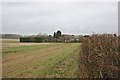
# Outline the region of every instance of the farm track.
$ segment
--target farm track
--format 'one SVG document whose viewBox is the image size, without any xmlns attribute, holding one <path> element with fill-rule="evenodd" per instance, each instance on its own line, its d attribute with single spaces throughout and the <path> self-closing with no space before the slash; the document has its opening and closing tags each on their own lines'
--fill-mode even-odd
<svg viewBox="0 0 120 80">
<path fill-rule="evenodd" d="M 12 65 L 16 66 L 16 67 L 14 67 L 15 70 L 16 68 L 17 70 L 17 65 L 19 69 L 19 64 L 22 65 L 20 64 L 25 64 L 30 62 L 33 61 L 37 60 L 38 58 L 42 58 L 46 57 L 51 54 L 53 55 L 54 53 L 57 54 L 55 53 L 57 50 L 58 49 L 60 48 L 51 48 L 53 49 L 49 48 L 47 49 L 43 50 L 45 51 L 40 52 L 40 54 L 33 55 L 27 54 L 29 55 L 26 54 L 25 56 L 25 54 L 20 56 L 19 58 L 18 55 L 12 56 L 12 57 L 10 60 L 8 57 L 7 63 L 6 60 L 3 59 L 3 63 L 6 62 L 4 63 L 11 66 L 7 66 L 7 67 L 14 66 Z M 10 69 L 12 69 L 11 67 Z M 53 51 L 54 51 L 55 52 L 53 52 Z M 42 53 L 42 54 L 41 55 L 41 53 Z M 16 57 L 17 57 L 17 58 L 16 59 Z M 11 64 L 12 63 L 14 64 Z M 4 66 L 3 65 L 3 67 L 4 67 Z M 8 70 L 7 69 L 7 71 L 8 71 Z M 56 50 L 56 51 L 55 51 L 55 50 Z"/>
<path fill-rule="evenodd" d="M 31 54 L 28 54 L 29 52 L 28 51 L 26 53 L 24 53 L 24 55 L 22 54 L 15 55 L 16 54 L 9 55 L 3 59 L 3 64 L 4 62 L 10 62 L 10 61 L 18 60 L 18 59 L 27 58 L 29 57 L 30 58 L 30 57 L 35 57 L 32 55 Z M 48 48 L 44 50 L 39 51 L 39 53 L 44 53 L 45 51 L 47 52 L 47 51 L 50 51 L 50 50 L 60 49 L 57 47 L 57 48 Z M 40 54 L 37 54 L 36 57 L 37 57 L 37 55 L 40 55 Z M 46 51 L 46 50 L 48 50 Z M 17 63 L 18 63 L 18 62 Z"/>
<path fill-rule="evenodd" d="M 58 44 L 46 44 L 44 45 L 49 45 L 50 46 L 45 46 L 42 48 L 43 47 L 38 47 L 38 45 L 34 46 L 33 49 L 24 50 L 24 49 L 15 53 L 13 53 L 7 54 L 3 56 L 3 77 L 45 77 L 46 74 L 45 71 L 50 69 L 50 67 L 51 67 L 63 60 L 64 60 L 67 56 L 68 58 L 72 51 L 73 52 L 78 46 L 78 44 L 65 44 L 65 43 L 60 44 L 56 43 Z M 45 44 L 41 44 L 43 45 Z M 62 55 L 64 56 L 61 56 Z"/>
</svg>

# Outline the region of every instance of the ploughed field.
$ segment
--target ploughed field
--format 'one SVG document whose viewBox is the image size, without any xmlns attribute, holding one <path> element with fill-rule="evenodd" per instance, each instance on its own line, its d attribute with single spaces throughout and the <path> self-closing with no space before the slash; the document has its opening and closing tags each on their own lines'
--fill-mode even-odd
<svg viewBox="0 0 120 80">
<path fill-rule="evenodd" d="M 28 78 L 34 78 L 32 77 L 41 78 L 53 78 L 58 77 L 69 78 L 73 77 L 71 78 L 77 77 L 77 69 L 78 63 L 77 65 L 78 53 L 79 43 L 19 43 L 19 40 L 10 40 L 3 39 L 2 42 L 2 71 L 3 69 L 2 75 L 3 77 L 16 78 L 21 78 L 19 77 Z"/>
</svg>

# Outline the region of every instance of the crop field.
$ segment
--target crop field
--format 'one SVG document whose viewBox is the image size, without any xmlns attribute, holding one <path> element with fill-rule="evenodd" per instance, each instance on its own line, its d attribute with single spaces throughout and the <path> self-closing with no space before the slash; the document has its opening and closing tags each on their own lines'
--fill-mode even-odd
<svg viewBox="0 0 120 80">
<path fill-rule="evenodd" d="M 3 69 L 2 75 L 5 79 L 5 77 L 10 78 L 34 78 L 32 77 L 41 78 L 52 78 L 56 77 L 71 78 L 77 77 L 77 69 L 78 47 L 81 45 L 78 43 L 19 43 L 19 40 L 2 40 L 2 71 Z"/>
</svg>

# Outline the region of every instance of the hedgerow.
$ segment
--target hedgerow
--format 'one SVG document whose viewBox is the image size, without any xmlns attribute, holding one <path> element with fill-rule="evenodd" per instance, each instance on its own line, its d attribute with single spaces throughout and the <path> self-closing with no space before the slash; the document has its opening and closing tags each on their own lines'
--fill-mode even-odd
<svg viewBox="0 0 120 80">
<path fill-rule="evenodd" d="M 88 37 L 85 37 L 82 39 L 82 43 L 80 48 L 81 48 L 79 55 L 79 76 L 85 78 L 85 77 L 92 78 L 116 78 L 120 77 L 120 68 L 119 70 L 120 62 L 120 36 L 118 39 L 118 36 L 114 34 L 94 34 Z"/>
</svg>

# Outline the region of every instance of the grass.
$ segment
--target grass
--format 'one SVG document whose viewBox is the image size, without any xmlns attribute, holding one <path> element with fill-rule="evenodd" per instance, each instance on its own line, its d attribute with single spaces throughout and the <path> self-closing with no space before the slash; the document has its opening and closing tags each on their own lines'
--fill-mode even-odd
<svg viewBox="0 0 120 80">
<path fill-rule="evenodd" d="M 3 47 L 2 53 L 3 55 L 3 66 L 3 77 L 12 77 L 16 78 L 24 77 L 22 78 L 28 77 L 26 78 L 34 77 L 41 78 L 45 77 L 48 78 L 59 77 L 68 78 L 75 77 L 77 76 L 76 72 L 77 68 L 76 67 L 77 63 L 76 62 L 78 54 L 76 52 L 79 45 L 78 43 L 49 43 L 49 44 L 31 45 L 21 46 L 7 47 Z"/>
<path fill-rule="evenodd" d="M 5 43 L 19 43 L 19 39 L 1 39 L 0 41 L 4 44 Z"/>
<path fill-rule="evenodd" d="M 48 45 L 36 45 L 26 46 L 12 47 L 7 47 L 3 48 L 2 54 L 4 55 L 7 54 L 16 53 L 20 52 L 29 51 L 35 49 L 33 50 L 46 48 L 49 47 L 53 46 L 51 47 L 53 47 L 57 44 L 50 44 Z"/>
</svg>

